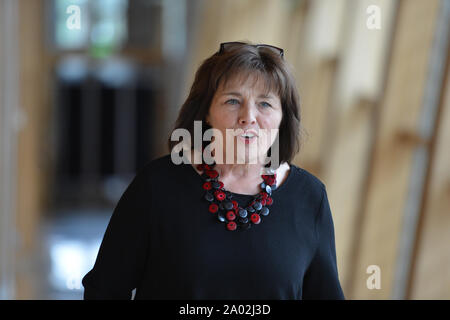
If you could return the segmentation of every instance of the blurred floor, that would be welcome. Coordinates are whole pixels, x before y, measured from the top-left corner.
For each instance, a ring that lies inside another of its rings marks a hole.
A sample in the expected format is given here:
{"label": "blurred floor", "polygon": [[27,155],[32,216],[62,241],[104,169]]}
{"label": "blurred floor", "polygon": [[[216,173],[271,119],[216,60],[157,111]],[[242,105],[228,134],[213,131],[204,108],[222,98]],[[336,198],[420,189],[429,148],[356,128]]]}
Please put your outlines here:
{"label": "blurred floor", "polygon": [[36,299],[83,299],[83,288],[81,282],[83,276],[93,267],[98,250],[113,209],[83,209],[73,210],[55,212],[42,224],[40,234],[41,240],[39,245],[38,254],[35,261],[37,268],[33,271],[38,274],[35,286],[39,288]]}

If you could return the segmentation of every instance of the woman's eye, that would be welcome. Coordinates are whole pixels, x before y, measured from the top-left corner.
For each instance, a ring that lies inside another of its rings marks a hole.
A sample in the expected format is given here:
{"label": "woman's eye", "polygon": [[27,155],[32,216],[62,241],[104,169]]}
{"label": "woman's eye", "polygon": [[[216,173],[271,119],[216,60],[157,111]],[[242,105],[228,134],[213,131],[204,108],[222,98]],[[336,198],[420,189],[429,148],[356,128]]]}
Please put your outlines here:
{"label": "woman's eye", "polygon": [[271,107],[271,105],[270,104],[266,102],[262,102],[261,104],[266,108],[267,107]]}
{"label": "woman's eye", "polygon": [[230,99],[225,102],[228,104],[234,104],[239,103],[239,101],[235,99]]}

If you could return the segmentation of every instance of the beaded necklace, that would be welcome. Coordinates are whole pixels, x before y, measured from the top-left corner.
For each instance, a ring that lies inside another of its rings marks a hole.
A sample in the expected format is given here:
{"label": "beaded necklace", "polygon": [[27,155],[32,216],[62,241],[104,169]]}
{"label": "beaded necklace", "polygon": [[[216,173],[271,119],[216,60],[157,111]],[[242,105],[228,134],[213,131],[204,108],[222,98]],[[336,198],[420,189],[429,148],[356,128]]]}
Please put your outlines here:
{"label": "beaded necklace", "polygon": [[226,225],[226,230],[233,231],[237,229],[246,230],[250,228],[253,224],[259,224],[261,221],[261,216],[267,216],[269,213],[269,206],[273,205],[272,190],[276,190],[276,173],[273,174],[261,175],[264,181],[260,185],[261,190],[258,194],[254,195],[252,200],[245,206],[241,206],[237,201],[232,199],[233,195],[229,191],[224,188],[224,184],[219,179],[219,174],[217,170],[214,170],[215,162],[211,165],[205,164],[200,164],[195,167],[202,172],[201,176],[204,180],[203,187],[205,193],[203,198],[210,203],[208,209],[211,214],[216,214],[218,220]]}

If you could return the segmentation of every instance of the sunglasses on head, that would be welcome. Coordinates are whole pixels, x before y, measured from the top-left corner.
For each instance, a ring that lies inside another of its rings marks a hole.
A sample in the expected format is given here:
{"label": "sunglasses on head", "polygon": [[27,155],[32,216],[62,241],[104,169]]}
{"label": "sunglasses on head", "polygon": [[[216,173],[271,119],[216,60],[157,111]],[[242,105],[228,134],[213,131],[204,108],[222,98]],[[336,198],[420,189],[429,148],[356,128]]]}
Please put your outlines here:
{"label": "sunglasses on head", "polygon": [[220,44],[220,48],[219,53],[221,53],[231,49],[234,47],[245,45],[250,46],[257,48],[264,48],[272,51],[278,54],[283,58],[284,58],[284,50],[278,47],[273,46],[265,44],[249,44],[241,42],[226,42]]}

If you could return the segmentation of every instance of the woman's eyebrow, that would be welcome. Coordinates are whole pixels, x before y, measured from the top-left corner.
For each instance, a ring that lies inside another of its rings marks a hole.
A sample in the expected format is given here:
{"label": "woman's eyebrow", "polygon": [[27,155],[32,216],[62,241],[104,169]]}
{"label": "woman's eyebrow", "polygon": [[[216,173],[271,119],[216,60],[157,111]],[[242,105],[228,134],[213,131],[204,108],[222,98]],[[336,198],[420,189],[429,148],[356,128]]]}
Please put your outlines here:
{"label": "woman's eyebrow", "polygon": [[261,98],[265,98],[274,99],[274,96],[271,94],[265,95],[267,94],[262,94],[257,97]]}
{"label": "woman's eyebrow", "polygon": [[221,95],[233,95],[242,97],[242,95],[238,92],[226,92]]}
{"label": "woman's eyebrow", "polygon": [[[238,92],[226,92],[221,95],[233,95],[237,96],[242,97],[242,96],[243,95]],[[261,94],[257,97],[260,98],[267,98],[274,99],[273,95],[271,94],[265,95],[267,94]]]}

